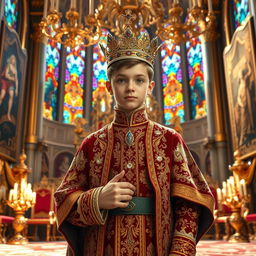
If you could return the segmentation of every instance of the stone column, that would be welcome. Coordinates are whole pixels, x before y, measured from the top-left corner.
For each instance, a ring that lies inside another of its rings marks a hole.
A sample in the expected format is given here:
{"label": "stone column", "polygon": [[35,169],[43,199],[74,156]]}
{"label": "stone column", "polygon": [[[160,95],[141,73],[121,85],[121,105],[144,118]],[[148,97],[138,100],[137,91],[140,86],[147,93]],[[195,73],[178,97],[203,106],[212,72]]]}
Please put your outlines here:
{"label": "stone column", "polygon": [[220,71],[218,66],[219,58],[218,60],[217,42],[216,21],[216,17],[212,14],[208,14],[209,21],[206,27],[208,31],[201,36],[202,44],[203,58],[205,81],[205,87],[207,107],[208,138],[208,143],[210,151],[211,166],[212,174],[213,178],[219,182],[226,179],[228,175],[228,161],[227,144],[225,136],[224,119],[224,115],[223,100],[224,102],[223,96],[221,93],[221,86]]}

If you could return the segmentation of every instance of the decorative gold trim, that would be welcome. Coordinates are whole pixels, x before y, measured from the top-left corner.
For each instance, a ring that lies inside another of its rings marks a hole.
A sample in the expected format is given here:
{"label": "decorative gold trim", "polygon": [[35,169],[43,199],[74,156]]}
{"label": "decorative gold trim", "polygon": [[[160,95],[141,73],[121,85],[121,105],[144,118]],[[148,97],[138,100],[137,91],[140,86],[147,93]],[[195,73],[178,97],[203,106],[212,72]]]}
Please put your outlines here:
{"label": "decorative gold trim", "polygon": [[215,204],[213,198],[209,195],[207,194],[205,195],[199,192],[195,189],[191,187],[184,185],[186,184],[181,184],[175,183],[172,188],[171,196],[177,196],[185,199],[192,202],[197,203],[204,206],[210,210],[212,212],[213,212]]}
{"label": "decorative gold trim", "polygon": [[59,208],[57,212],[57,226],[59,227],[61,225],[68,215],[74,204],[77,200],[79,196],[84,192],[80,190],[79,190],[77,191],[76,191],[71,194],[65,199],[65,203],[62,204]]}
{"label": "decorative gold trim", "polygon": [[31,89],[30,93],[29,102],[27,125],[27,131],[26,142],[34,144],[37,143],[36,128],[36,124],[38,105],[38,89],[39,83],[38,83],[39,65],[40,58],[39,49],[39,43],[34,41],[33,42],[34,47],[33,54],[33,62],[32,64],[34,69],[32,73],[31,82]]}
{"label": "decorative gold trim", "polygon": [[[113,135],[113,131],[112,124],[110,124],[107,131],[108,133],[108,141],[105,158],[102,176],[101,179],[101,186],[104,186],[108,181],[110,168],[110,164],[113,148],[113,144],[114,140]],[[104,253],[104,243],[105,235],[106,225],[99,227],[97,242],[97,254],[95,255],[103,255]]]}
{"label": "decorative gold trim", "polygon": [[[220,86],[221,84],[219,74],[218,72],[213,72],[214,77],[213,81],[213,85],[212,87],[214,92],[213,94],[214,102],[213,106],[214,110],[215,130],[215,141],[218,142],[222,142],[226,141],[225,131],[224,127],[223,106],[221,99],[221,91]],[[216,56],[218,56],[216,45],[217,44],[213,43],[211,48],[212,52],[213,59],[212,59],[214,70],[217,71],[218,69],[218,62],[216,58]]]}
{"label": "decorative gold trim", "polygon": [[28,10],[27,1],[25,0],[22,1],[23,5],[23,24],[21,32],[21,44],[22,48],[25,48],[26,44],[26,36],[28,29]]}
{"label": "decorative gold trim", "polygon": [[161,211],[162,207],[161,206],[161,193],[156,174],[153,155],[152,138],[154,123],[151,121],[149,121],[148,126],[146,133],[146,152],[148,169],[149,177],[155,191],[155,218],[156,238],[156,245],[157,255],[163,255],[162,250],[163,252],[162,243],[162,239],[158,236],[162,233],[161,230],[162,228],[161,223],[162,225],[161,218]]}
{"label": "decorative gold trim", "polygon": [[228,0],[224,0],[224,22],[223,20],[225,34],[226,42],[227,45],[230,45],[231,43],[231,33],[229,23],[230,18],[229,17],[229,5],[230,1]]}

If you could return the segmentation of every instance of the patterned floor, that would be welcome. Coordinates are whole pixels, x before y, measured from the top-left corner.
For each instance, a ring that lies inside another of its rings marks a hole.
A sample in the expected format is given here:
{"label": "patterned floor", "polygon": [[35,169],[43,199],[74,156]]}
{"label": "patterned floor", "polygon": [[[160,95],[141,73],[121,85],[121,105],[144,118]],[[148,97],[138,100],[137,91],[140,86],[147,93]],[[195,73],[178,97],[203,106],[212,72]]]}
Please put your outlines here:
{"label": "patterned floor", "polygon": [[[197,247],[197,256],[256,256],[256,241],[248,243],[241,243],[237,244],[229,243],[221,241],[208,241],[202,240],[204,241],[200,241]],[[18,256],[65,256],[66,243],[62,241],[60,242],[54,242],[42,243],[36,242],[21,246],[14,245],[0,244],[0,256],[5,256],[9,255]]]}

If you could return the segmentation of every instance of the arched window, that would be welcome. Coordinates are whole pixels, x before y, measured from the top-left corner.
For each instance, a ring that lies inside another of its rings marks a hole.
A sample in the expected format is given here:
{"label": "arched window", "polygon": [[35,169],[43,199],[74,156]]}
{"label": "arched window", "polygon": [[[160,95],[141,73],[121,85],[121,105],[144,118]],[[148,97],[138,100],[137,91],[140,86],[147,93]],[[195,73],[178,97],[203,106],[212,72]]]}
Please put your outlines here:
{"label": "arched window", "polygon": [[17,31],[18,27],[18,17],[19,13],[18,9],[19,5],[19,1],[17,0],[4,0],[4,14],[6,21],[9,26]]}
{"label": "arched window", "polygon": [[233,0],[232,2],[232,6],[234,18],[234,25],[235,29],[241,25],[242,25],[244,21],[250,12],[249,9],[249,0]]}
{"label": "arched window", "polygon": [[60,65],[60,53],[61,45],[52,40],[48,40],[48,42],[46,46],[46,69],[45,78],[44,93],[44,97],[43,116],[51,120],[56,120],[57,118],[57,114],[58,92],[59,81]]}
{"label": "arched window", "polygon": [[66,65],[65,76],[65,90],[64,95],[63,118],[63,123],[72,123],[76,117],[83,117],[84,109],[84,102],[83,102],[85,74],[84,75],[85,69],[85,48],[82,46],[78,46],[72,50],[70,47],[67,47]]}
{"label": "arched window", "polygon": [[195,38],[190,41],[186,43],[187,55],[188,68],[190,99],[190,105],[191,119],[197,119],[202,117],[206,115],[206,103],[204,83],[203,67],[202,58],[202,53],[201,42],[199,38]]}
{"label": "arched window", "polygon": [[[106,81],[108,80],[107,75],[107,63],[99,44],[97,44],[93,46],[93,69],[92,80],[93,78],[92,85],[92,105],[94,106],[95,101],[96,99],[96,95],[99,95],[102,91],[106,91]],[[104,29],[102,31],[102,36],[100,40],[100,44],[102,44],[105,48],[107,38],[108,30]],[[104,101],[104,99],[102,99],[100,103],[102,113],[106,111],[106,105]]]}
{"label": "arched window", "polygon": [[168,125],[171,123],[171,119],[175,116],[180,116],[181,122],[185,122],[184,109],[183,91],[182,84],[182,74],[181,65],[180,46],[164,42],[161,47],[162,69],[162,86],[163,88],[164,124]]}

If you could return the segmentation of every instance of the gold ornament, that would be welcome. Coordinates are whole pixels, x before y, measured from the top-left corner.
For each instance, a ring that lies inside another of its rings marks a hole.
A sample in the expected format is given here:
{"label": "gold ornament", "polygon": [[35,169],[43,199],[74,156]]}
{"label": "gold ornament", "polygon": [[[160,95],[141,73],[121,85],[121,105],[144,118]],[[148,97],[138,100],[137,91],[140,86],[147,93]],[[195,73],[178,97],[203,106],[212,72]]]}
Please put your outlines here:
{"label": "gold ornament", "polygon": [[113,36],[115,35],[108,34],[107,43],[106,47],[100,44],[102,50],[106,58],[108,65],[109,66],[115,62],[124,59],[138,59],[143,61],[149,64],[153,69],[154,60],[160,45],[158,45],[157,38],[154,38],[151,42],[148,32],[143,32],[138,36],[132,31],[130,26],[126,26],[123,33],[119,37]]}

